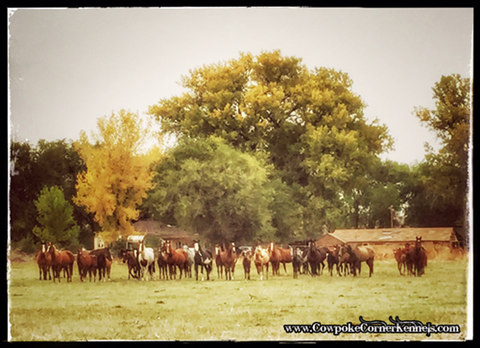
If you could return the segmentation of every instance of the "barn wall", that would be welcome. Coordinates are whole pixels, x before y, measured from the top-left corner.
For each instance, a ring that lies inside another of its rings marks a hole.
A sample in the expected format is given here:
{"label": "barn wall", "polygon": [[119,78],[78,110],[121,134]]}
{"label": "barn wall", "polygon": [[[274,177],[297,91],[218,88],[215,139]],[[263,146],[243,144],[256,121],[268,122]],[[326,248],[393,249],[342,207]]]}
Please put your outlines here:
{"label": "barn wall", "polygon": [[[427,253],[428,260],[453,260],[462,257],[463,253],[459,250],[451,250],[449,242],[423,242],[422,246],[426,249]],[[404,248],[405,246],[405,242],[398,242],[394,243],[368,243],[375,251],[375,260],[389,260],[394,259],[393,250],[399,248],[399,247]],[[414,243],[409,244],[413,247]]]}

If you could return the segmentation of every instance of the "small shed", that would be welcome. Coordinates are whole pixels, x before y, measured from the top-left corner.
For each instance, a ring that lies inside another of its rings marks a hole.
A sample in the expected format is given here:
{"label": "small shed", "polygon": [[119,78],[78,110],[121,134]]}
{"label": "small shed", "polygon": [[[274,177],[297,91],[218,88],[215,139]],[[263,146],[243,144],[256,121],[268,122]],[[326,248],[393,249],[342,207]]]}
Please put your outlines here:
{"label": "small shed", "polygon": [[438,228],[395,228],[373,229],[341,229],[325,235],[315,242],[319,246],[324,246],[331,247],[336,244],[369,245],[374,248],[378,259],[389,259],[394,257],[393,250],[400,247],[404,247],[408,242],[411,246],[415,243],[416,237],[422,237],[422,245],[427,251],[429,259],[433,259],[439,257],[451,259],[463,254],[463,250],[460,248],[459,237],[452,227],[442,227]]}
{"label": "small shed", "polygon": [[139,246],[140,242],[144,241],[146,235],[131,235],[127,237],[126,248],[128,250],[134,250],[139,248]]}
{"label": "small shed", "polygon": [[152,235],[160,238],[165,241],[166,240],[170,240],[175,248],[180,248],[184,245],[193,245],[194,241],[198,239],[198,234],[189,233],[179,228],[174,226],[161,224],[159,221],[151,220],[140,220],[132,224],[135,230],[135,231],[144,235]]}

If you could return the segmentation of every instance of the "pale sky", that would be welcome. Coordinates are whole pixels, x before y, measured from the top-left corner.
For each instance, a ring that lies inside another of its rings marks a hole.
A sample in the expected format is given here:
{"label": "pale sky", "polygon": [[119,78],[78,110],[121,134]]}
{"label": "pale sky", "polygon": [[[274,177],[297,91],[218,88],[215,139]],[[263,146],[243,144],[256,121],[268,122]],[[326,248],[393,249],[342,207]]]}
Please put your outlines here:
{"label": "pale sky", "polygon": [[424,142],[434,143],[435,136],[421,125],[412,113],[415,106],[434,108],[432,88],[442,75],[459,74],[463,77],[471,77],[473,22],[473,9],[390,9],[272,8],[130,9],[22,9],[9,11],[9,49],[10,137],[17,141],[27,140],[34,145],[39,140],[78,139],[81,130],[96,131],[97,119],[123,109],[142,114],[161,99],[181,94],[183,90],[179,83],[182,75],[187,75],[189,70],[206,65],[239,58],[239,52],[249,52],[256,55],[263,51],[281,50],[282,55],[300,57],[308,68],[326,67],[347,72],[353,81],[353,89],[366,103],[365,115],[369,121],[377,118],[386,125],[395,141],[395,149],[381,157],[408,164],[424,159]]}

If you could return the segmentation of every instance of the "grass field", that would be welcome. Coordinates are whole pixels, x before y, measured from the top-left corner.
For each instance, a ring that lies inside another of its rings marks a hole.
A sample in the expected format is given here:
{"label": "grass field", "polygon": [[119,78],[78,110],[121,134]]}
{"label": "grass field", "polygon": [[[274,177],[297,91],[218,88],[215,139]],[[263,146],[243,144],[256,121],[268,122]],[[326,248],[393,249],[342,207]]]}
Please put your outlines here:
{"label": "grass field", "polygon": [[[395,261],[377,261],[373,278],[368,278],[365,271],[358,277],[332,277],[326,273],[316,278],[304,274],[293,280],[290,267],[288,276],[282,275],[260,281],[252,269],[252,281],[243,281],[243,268],[237,264],[234,282],[216,279],[216,268],[212,272],[214,280],[201,282],[190,279],[167,281],[159,280],[145,282],[127,279],[126,265],[115,263],[112,267],[112,280],[108,282],[80,282],[76,265],[72,284],[63,280],[61,284],[38,280],[38,269],[34,261],[10,263],[9,300],[10,341],[38,341],[135,340],[368,340],[463,340],[466,336],[466,294],[467,288],[466,261],[430,261],[422,278],[399,276]],[[336,336],[331,333],[285,333],[284,324],[311,324],[318,321],[324,324],[360,324],[360,315],[366,320],[381,320],[389,323],[389,316],[435,324],[459,324],[461,332],[453,334],[409,334],[347,333]]]}

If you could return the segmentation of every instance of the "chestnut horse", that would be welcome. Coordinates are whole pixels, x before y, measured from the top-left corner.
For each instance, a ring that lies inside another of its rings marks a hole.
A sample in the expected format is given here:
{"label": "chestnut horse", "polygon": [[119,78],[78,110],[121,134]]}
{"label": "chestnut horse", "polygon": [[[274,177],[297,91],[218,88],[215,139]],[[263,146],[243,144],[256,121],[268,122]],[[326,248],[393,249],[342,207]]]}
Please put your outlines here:
{"label": "chestnut horse", "polygon": [[[397,265],[400,275],[405,275],[407,270],[407,253],[406,249],[398,248],[393,250],[394,256],[397,262]],[[403,270],[404,272],[401,271]]]}
{"label": "chestnut horse", "polygon": [[51,260],[50,256],[46,253],[46,247],[45,243],[42,243],[42,247],[40,251],[37,254],[35,258],[39,268],[39,279],[42,280],[42,273],[43,275],[43,279],[47,281],[47,273],[48,275],[48,280],[51,280],[51,275],[50,270],[51,264]]}
{"label": "chestnut horse", "polygon": [[221,245],[217,244],[215,246],[215,262],[217,270],[217,273],[218,279],[221,279],[223,275],[223,271],[224,265],[221,259],[220,255],[222,251]]}
{"label": "chestnut horse", "polygon": [[234,275],[236,260],[235,248],[235,244],[234,242],[230,242],[228,247],[226,251],[220,253],[220,257],[223,264],[224,263],[226,280],[232,280],[234,279]]}
{"label": "chestnut horse", "polygon": [[292,252],[290,248],[281,248],[277,246],[274,242],[271,242],[268,249],[269,251],[270,262],[272,265],[272,269],[275,263],[276,270],[272,270],[272,274],[278,275],[279,268],[281,263],[283,264],[285,275],[287,275],[286,263],[292,263]]}
{"label": "chestnut horse", "polygon": [[188,256],[186,252],[182,248],[178,249],[174,249],[169,239],[165,244],[166,261],[169,268],[170,279],[176,278],[176,267],[178,267],[180,271],[180,275],[179,279],[181,279],[183,271],[184,271],[186,263],[188,262],[187,258]]}
{"label": "chestnut horse", "polygon": [[83,282],[86,277],[87,273],[89,274],[90,282],[92,281],[92,273],[94,281],[95,282],[97,270],[97,260],[95,255],[90,255],[87,251],[79,249],[77,252],[77,263],[81,282]]}
{"label": "chestnut horse", "polygon": [[266,268],[266,279],[268,279],[268,271],[269,255],[267,250],[265,249],[260,245],[258,245],[255,249],[253,257],[253,261],[257,269],[257,272],[260,277],[260,280],[263,280],[263,270],[265,266]]}
{"label": "chestnut horse", "polygon": [[66,272],[67,278],[67,282],[71,282],[73,273],[73,264],[75,259],[73,254],[69,250],[64,250],[58,251],[52,243],[48,243],[46,254],[50,255],[51,261],[51,266],[53,274],[53,281],[55,284],[55,278],[57,278],[60,283],[60,274],[62,269]]}
{"label": "chestnut horse", "polygon": [[282,261],[282,255],[276,246],[274,242],[271,242],[268,248],[269,260],[272,267],[272,275],[278,275],[279,266],[281,261]]}

